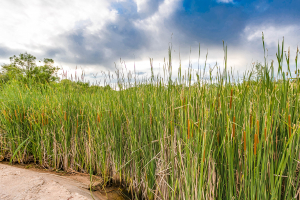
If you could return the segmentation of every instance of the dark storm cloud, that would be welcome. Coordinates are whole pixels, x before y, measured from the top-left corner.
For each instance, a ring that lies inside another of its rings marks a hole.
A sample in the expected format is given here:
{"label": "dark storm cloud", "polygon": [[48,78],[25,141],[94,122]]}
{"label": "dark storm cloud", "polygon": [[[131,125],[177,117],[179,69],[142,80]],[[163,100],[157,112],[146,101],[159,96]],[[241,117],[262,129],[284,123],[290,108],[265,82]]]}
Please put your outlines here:
{"label": "dark storm cloud", "polygon": [[45,48],[44,58],[45,57],[49,56],[48,57],[50,58],[59,57],[63,58],[65,56],[66,52],[66,50],[61,48],[55,48],[51,47],[53,48]]}
{"label": "dark storm cloud", "polygon": [[5,59],[6,59],[11,56],[13,55],[11,55],[13,51],[6,47],[0,46],[0,58]]}
{"label": "dark storm cloud", "polygon": [[[9,47],[6,46],[0,45],[0,59],[5,59],[7,60],[14,55],[19,55],[22,51],[18,49],[13,49]],[[3,62],[2,64],[1,62],[0,65],[4,64]],[[5,64],[7,64],[9,63],[6,63]],[[25,53],[24,51],[23,53]]]}
{"label": "dark storm cloud", "polygon": [[[222,47],[222,39],[232,46],[242,46],[244,41],[242,41],[245,29],[249,25],[258,25],[265,23],[280,25],[298,24],[300,3],[300,1],[291,0],[283,2],[278,0],[270,1],[265,0],[247,1],[236,0],[231,3],[226,3],[214,0],[203,1],[191,0],[185,0],[180,2],[180,6],[168,18],[162,19],[164,27],[158,27],[159,29],[169,31],[170,35],[173,33],[173,37],[180,46],[183,51],[188,51],[189,47],[197,42],[203,43],[208,46],[215,45]],[[159,0],[149,1],[143,12],[138,12],[136,3],[131,0],[111,4],[111,7],[118,11],[118,18],[112,23],[108,23],[103,29],[90,33],[86,28],[93,23],[89,20],[85,20],[76,22],[73,30],[69,31],[61,36],[62,40],[66,45],[66,51],[59,49],[46,50],[49,57],[54,56],[63,61],[79,65],[101,65],[107,68],[112,69],[119,58],[131,60],[141,58],[143,52],[149,53],[149,57],[154,51],[165,50],[167,47],[167,38],[158,34],[157,39],[144,29],[139,28],[135,24],[136,21],[145,19],[155,14],[163,0]],[[164,49],[156,49],[154,42],[165,43]],[[250,42],[249,47],[255,49],[262,44],[251,44]],[[66,57],[60,58],[59,54],[62,55],[66,54]]]}
{"label": "dark storm cloud", "polygon": [[114,62],[121,58],[126,59],[134,59],[135,55],[137,55],[141,49],[146,48],[148,43],[147,35],[142,31],[134,26],[131,18],[120,17],[115,23],[108,24],[104,29],[92,34],[86,31],[84,27],[74,30],[67,34],[62,36],[65,40],[68,48],[71,52],[72,56],[70,56],[64,60],[68,62],[85,65],[90,64],[101,65],[107,68],[111,68],[114,67]]}

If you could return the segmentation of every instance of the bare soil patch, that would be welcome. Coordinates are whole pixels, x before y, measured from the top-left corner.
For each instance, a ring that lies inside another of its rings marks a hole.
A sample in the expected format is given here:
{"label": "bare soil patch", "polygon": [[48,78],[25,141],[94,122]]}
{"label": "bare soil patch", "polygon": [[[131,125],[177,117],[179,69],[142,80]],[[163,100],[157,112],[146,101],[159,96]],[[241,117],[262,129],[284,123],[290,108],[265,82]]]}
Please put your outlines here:
{"label": "bare soil patch", "polygon": [[91,192],[89,190],[90,186],[89,175],[77,173],[71,174],[63,172],[52,172],[48,170],[41,169],[33,164],[29,165],[10,165],[6,162],[0,162],[0,200],[72,200],[125,200],[129,199],[124,193],[121,188],[116,187],[112,187],[102,190],[96,185],[102,181],[96,179],[93,183],[95,191]]}

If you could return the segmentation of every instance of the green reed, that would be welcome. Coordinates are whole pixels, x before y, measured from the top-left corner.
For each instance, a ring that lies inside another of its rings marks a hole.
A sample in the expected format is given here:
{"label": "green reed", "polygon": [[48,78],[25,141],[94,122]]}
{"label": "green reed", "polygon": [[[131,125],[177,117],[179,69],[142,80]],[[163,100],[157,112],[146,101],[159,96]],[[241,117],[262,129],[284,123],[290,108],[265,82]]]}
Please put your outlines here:
{"label": "green reed", "polygon": [[[0,139],[0,154],[11,161],[21,163],[34,162],[51,169],[73,170],[102,176],[103,180],[103,188],[113,182],[119,182],[132,193],[133,198],[154,199],[286,199],[299,198],[299,181],[298,170],[300,166],[299,138],[300,134],[299,123],[299,97],[300,87],[298,78],[292,80],[289,65],[288,74],[283,71],[283,44],[282,49],[278,45],[278,76],[274,77],[274,65],[268,66],[267,61],[264,65],[256,64],[259,68],[255,71],[247,71],[240,81],[233,81],[234,75],[227,70],[227,50],[225,46],[225,68],[223,73],[219,67],[215,75],[210,71],[210,79],[204,79],[203,71],[194,71],[190,68],[185,76],[178,69],[178,77],[175,81],[171,79],[172,73],[171,49],[169,52],[169,62],[165,63],[167,79],[154,75],[153,71],[150,79],[139,81],[135,80],[134,87],[128,87],[131,83],[126,81],[119,71],[118,83],[121,90],[117,91],[96,87],[83,88],[57,83],[42,86],[27,86],[13,82],[1,88],[0,121],[1,130]],[[196,83],[191,83],[192,73],[196,73],[197,79]]]}

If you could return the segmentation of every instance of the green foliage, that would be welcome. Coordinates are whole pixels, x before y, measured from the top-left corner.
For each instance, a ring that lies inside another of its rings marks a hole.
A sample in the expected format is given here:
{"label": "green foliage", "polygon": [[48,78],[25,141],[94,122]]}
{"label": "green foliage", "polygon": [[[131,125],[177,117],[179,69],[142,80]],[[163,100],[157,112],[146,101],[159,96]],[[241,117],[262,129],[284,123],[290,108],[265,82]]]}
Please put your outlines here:
{"label": "green foliage", "polygon": [[[45,87],[26,87],[14,81],[1,89],[0,118],[0,155],[15,162],[25,163],[33,161],[47,168],[79,171],[102,176],[103,187],[113,182],[120,182],[134,193],[136,199],[200,200],[201,199],[245,199],[277,199],[282,200],[299,198],[300,184],[299,165],[300,145],[300,81],[297,77],[291,84],[289,75],[283,72],[281,68],[277,77],[273,78],[273,64],[269,68],[266,64],[257,66],[254,70],[244,74],[243,81],[232,81],[235,77],[226,71],[213,77],[211,72],[209,79],[198,74],[199,79],[193,86],[187,87],[192,79],[181,76],[173,82],[170,78],[167,85],[159,76],[156,82],[137,82],[133,88],[122,79],[118,83],[123,88],[116,92],[108,86],[104,87],[90,86],[86,83],[63,80],[59,83],[54,82]],[[170,76],[172,71],[171,66],[166,64]]]}
{"label": "green foliage", "polygon": [[54,62],[52,59],[46,58],[44,60],[44,65],[40,66],[36,66],[36,57],[30,54],[26,53],[23,54],[18,55],[20,56],[15,56],[10,57],[10,64],[6,64],[2,66],[2,70],[0,74],[0,81],[3,85],[4,84],[11,81],[12,80],[16,80],[23,84],[39,83],[43,84],[53,82],[59,80],[59,79],[56,74],[59,69],[59,68],[53,66]]}

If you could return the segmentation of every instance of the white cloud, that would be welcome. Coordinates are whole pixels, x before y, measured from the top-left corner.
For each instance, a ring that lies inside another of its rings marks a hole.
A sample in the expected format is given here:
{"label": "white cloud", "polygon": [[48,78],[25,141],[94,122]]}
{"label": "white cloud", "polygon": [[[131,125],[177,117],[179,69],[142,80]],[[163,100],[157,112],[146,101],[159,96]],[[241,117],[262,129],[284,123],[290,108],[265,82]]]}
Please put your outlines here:
{"label": "white cloud", "polygon": [[161,27],[162,27],[164,19],[168,18],[176,9],[179,5],[177,4],[181,1],[179,0],[165,0],[159,7],[157,12],[149,17],[145,19],[139,20],[135,22],[136,27],[150,31],[154,32],[158,32]]}
{"label": "white cloud", "polygon": [[148,0],[133,0],[136,2],[137,6],[137,12],[142,12],[147,9],[147,3],[150,1]]}
{"label": "white cloud", "polygon": [[300,26],[298,25],[280,25],[268,24],[264,24],[262,25],[249,25],[245,27],[244,32],[245,35],[248,41],[252,41],[263,38],[262,37],[262,33],[263,31],[266,40],[266,44],[271,45],[277,45],[278,41],[278,40],[282,40],[283,37],[286,37],[287,39],[295,44],[295,42],[300,42],[300,35],[299,37]]}
{"label": "white cloud", "polygon": [[[292,71],[295,66],[295,58],[298,44],[300,46],[300,35],[298,34],[300,30],[300,25],[285,25],[269,23],[266,22],[261,24],[254,24],[246,26],[241,36],[241,40],[244,41],[244,47],[248,45],[248,49],[251,49],[250,55],[255,58],[259,61],[263,63],[264,58],[264,54],[262,42],[262,31],[264,34],[264,41],[265,43],[267,60],[270,64],[271,60],[275,61],[273,66],[277,67],[277,61],[276,54],[278,50],[278,43],[282,46],[282,41],[284,36],[284,49],[285,53],[284,54],[288,55],[288,51],[290,48],[290,64]],[[285,59],[283,63],[284,67],[282,68],[286,69],[286,64]]]}
{"label": "white cloud", "polygon": [[282,25],[270,24],[264,23],[266,24],[256,25],[250,25],[246,26],[243,32],[243,38],[245,38],[246,39],[248,43],[258,43],[263,40],[262,39],[262,31],[264,34],[264,39],[266,47],[267,48],[272,50],[269,54],[273,60],[275,57],[275,53],[277,50],[278,41],[281,44],[284,36],[284,44],[285,50],[287,50],[289,46],[292,54],[293,55],[295,51],[296,53],[297,46],[300,45],[300,37],[299,33],[300,29],[300,25]]}
{"label": "white cloud", "polygon": [[71,30],[85,26],[86,30],[92,33],[102,29],[105,25],[107,23],[114,20],[117,15],[117,11],[109,8],[111,1],[105,0],[88,0],[84,1],[78,0],[73,1],[69,0],[61,1],[57,0],[45,1],[34,0],[28,1],[16,0],[18,1],[5,1],[1,2],[0,15],[0,26],[2,31],[0,33],[0,44],[10,48],[37,52],[42,51],[35,48],[41,46],[60,48],[63,44],[55,43],[54,38],[58,37],[62,34]]}
{"label": "white cloud", "polygon": [[218,3],[234,3],[233,0],[217,0]]}
{"label": "white cloud", "polygon": [[[155,49],[163,49],[160,47],[167,47],[167,44],[170,39],[172,32],[170,29],[169,31],[165,23],[165,22],[174,12],[174,11],[180,7],[180,0],[165,0],[161,5],[160,3],[158,10],[152,15],[147,18],[140,20],[136,20],[134,23],[135,27],[144,31],[151,36],[151,40],[154,45],[155,43]],[[176,35],[176,37],[181,37],[178,35]]]}

